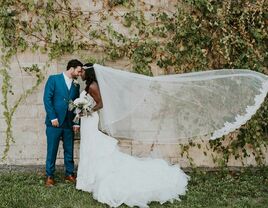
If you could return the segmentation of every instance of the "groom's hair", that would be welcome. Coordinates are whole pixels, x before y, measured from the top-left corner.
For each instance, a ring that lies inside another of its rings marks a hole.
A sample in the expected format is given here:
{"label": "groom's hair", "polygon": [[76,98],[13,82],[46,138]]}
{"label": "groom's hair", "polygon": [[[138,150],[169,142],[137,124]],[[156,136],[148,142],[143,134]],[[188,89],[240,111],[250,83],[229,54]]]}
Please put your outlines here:
{"label": "groom's hair", "polygon": [[67,65],[67,69],[68,71],[71,67],[75,68],[79,66],[81,66],[82,68],[83,65],[80,61],[76,59],[73,59],[69,61]]}

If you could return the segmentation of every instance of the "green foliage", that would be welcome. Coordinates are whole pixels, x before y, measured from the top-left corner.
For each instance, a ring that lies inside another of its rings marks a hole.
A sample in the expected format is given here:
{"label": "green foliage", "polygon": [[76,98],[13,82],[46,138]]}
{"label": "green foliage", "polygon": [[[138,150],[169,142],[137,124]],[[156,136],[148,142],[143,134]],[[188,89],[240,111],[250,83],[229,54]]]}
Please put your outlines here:
{"label": "green foliage", "polygon": [[[152,76],[155,70],[161,71],[167,74],[225,68],[246,68],[268,74],[267,62],[268,52],[267,44],[268,34],[267,10],[268,6],[266,1],[260,0],[231,1],[195,0],[179,1],[175,8],[169,10],[146,3],[136,2],[129,0],[113,0],[103,3],[108,8],[92,12],[83,11],[77,6],[73,7],[70,0],[43,0],[35,1],[31,0],[9,1],[0,0],[0,42],[2,53],[2,64],[4,68],[0,71],[3,78],[2,92],[4,96],[3,106],[7,125],[7,141],[11,141],[12,110],[16,110],[17,106],[9,107],[7,101],[11,86],[8,67],[11,59],[15,54],[24,52],[25,50],[40,51],[49,55],[50,59],[57,59],[66,54],[75,53],[84,50],[89,50],[93,52],[102,52],[101,62],[127,59],[135,72]],[[237,158],[248,156],[247,149],[252,149],[259,164],[263,162],[263,155],[260,147],[267,144],[267,100],[254,118],[241,128],[237,137],[232,140],[227,146],[223,144],[224,138],[210,143],[212,149],[223,154],[224,165],[232,154]],[[34,70],[30,70],[40,83],[39,74]],[[123,9],[125,13],[119,13],[117,9]],[[114,25],[118,25],[123,30],[119,30]],[[110,20],[114,21],[118,24],[113,24]],[[24,100],[19,98],[18,103]]]}
{"label": "green foliage", "polygon": [[3,161],[7,156],[7,154],[9,150],[11,142],[15,143],[12,133],[12,121],[14,114],[18,107],[21,102],[22,102],[30,95],[34,92],[44,79],[44,77],[41,70],[39,69],[37,65],[32,65],[32,67],[25,67],[24,70],[30,74],[35,76],[36,78],[36,83],[31,88],[27,90],[22,94],[19,97],[15,102],[13,106],[8,105],[8,93],[9,93],[13,94],[10,82],[11,78],[8,73],[7,69],[5,69],[5,68],[0,71],[2,76],[3,76],[2,93],[4,98],[4,101],[0,104],[2,104],[4,108],[4,112],[3,114],[7,125],[6,132],[6,144],[2,157]]}
{"label": "green foliage", "polygon": [[109,0],[108,3],[108,4],[110,7],[121,6],[119,5],[126,6],[133,6],[133,4],[132,0]]}
{"label": "green foliage", "polygon": [[3,98],[3,102],[1,102],[1,104],[4,108],[3,116],[4,116],[6,124],[7,124],[6,133],[5,149],[3,153],[3,159],[5,158],[10,147],[10,143],[13,142],[14,142],[12,135],[12,116],[9,108],[8,101],[8,93],[12,93],[11,88],[10,81],[10,77],[8,73],[6,68],[2,68],[0,72],[3,77],[3,81],[1,90],[2,92]]}

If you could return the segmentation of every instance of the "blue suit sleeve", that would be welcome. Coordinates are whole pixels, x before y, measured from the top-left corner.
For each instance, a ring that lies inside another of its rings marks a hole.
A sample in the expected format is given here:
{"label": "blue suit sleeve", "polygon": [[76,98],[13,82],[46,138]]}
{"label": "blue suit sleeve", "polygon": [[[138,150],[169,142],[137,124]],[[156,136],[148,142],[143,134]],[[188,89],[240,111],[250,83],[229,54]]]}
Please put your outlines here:
{"label": "blue suit sleeve", "polygon": [[54,106],[53,105],[53,98],[54,94],[55,86],[54,80],[52,76],[51,75],[48,79],[46,84],[45,87],[43,100],[46,112],[48,116],[49,120],[52,120],[57,118]]}

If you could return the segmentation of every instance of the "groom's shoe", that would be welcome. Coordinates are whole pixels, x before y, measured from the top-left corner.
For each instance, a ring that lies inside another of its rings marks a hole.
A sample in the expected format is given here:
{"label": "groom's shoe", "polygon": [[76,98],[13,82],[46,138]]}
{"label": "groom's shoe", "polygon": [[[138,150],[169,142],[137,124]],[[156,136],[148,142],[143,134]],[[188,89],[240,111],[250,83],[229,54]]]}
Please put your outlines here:
{"label": "groom's shoe", "polygon": [[55,182],[53,178],[49,176],[46,178],[45,185],[47,187],[51,187],[55,185]]}
{"label": "groom's shoe", "polygon": [[66,182],[76,183],[76,177],[73,175],[68,175],[70,176],[66,176],[65,179]]}

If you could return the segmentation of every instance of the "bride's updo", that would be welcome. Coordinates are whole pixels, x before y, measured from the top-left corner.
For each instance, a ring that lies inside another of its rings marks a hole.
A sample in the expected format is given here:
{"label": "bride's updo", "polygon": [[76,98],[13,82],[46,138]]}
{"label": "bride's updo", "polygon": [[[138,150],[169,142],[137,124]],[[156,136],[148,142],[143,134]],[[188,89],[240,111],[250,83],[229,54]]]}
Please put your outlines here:
{"label": "bride's updo", "polygon": [[86,86],[85,90],[88,91],[89,86],[93,83],[91,82],[95,82],[93,81],[97,82],[97,81],[93,65],[92,63],[87,63],[83,65],[83,69],[85,70],[85,76]]}

